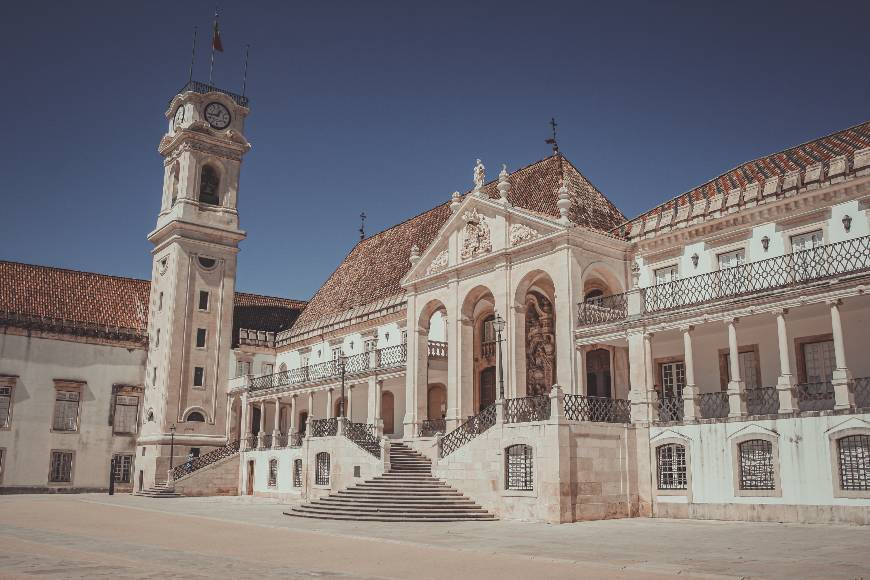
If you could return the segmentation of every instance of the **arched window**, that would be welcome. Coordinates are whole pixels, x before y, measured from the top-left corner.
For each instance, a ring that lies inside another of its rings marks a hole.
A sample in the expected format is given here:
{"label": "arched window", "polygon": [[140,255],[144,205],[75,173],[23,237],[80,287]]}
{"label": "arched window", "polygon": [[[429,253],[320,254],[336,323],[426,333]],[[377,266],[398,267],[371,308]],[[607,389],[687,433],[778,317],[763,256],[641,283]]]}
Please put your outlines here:
{"label": "arched window", "polygon": [[278,469],[278,460],[273,458],[269,460],[268,481],[268,487],[277,487]]}
{"label": "arched window", "polygon": [[687,489],[687,473],[686,450],[685,445],[673,443],[660,445],[656,449],[657,473],[658,490],[683,490]]}
{"label": "arched window", "polygon": [[293,487],[302,487],[302,459],[294,459],[293,468]]}
{"label": "arched window", "polygon": [[330,459],[329,453],[325,452],[319,452],[316,457],[315,483],[318,485],[329,485]]}
{"label": "arched window", "polygon": [[279,372],[283,373],[287,372],[288,368],[286,363],[281,363],[281,364],[279,367]]}
{"label": "arched window", "polygon": [[218,206],[219,198],[218,196],[220,181],[219,175],[216,169],[210,165],[203,165],[201,172],[199,194],[199,202]]}
{"label": "arched window", "polygon": [[848,491],[865,491],[870,490],[870,434],[858,434],[839,438],[837,442],[838,461],[840,485],[841,490]]}
{"label": "arched window", "polygon": [[595,288],[586,293],[584,297],[584,301],[588,302],[588,301],[603,297],[604,293],[602,289]]}
{"label": "arched window", "polygon": [[190,422],[205,422],[205,418],[204,418],[203,414],[197,411],[193,411],[188,414],[185,421]]}
{"label": "arched window", "polygon": [[533,451],[531,446],[521,444],[517,444],[506,447],[505,454],[505,489],[510,490],[530,491],[533,490]]}
{"label": "arched window", "polygon": [[751,439],[738,444],[739,490],[775,490],[775,480],[774,463],[772,442],[762,439]]}

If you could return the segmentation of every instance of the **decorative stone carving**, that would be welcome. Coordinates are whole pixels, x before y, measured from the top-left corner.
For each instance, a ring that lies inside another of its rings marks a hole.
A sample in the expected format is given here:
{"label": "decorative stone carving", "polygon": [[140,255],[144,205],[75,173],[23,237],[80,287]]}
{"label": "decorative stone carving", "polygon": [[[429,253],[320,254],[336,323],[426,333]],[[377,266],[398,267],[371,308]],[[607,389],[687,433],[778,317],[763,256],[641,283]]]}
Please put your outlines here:
{"label": "decorative stone carving", "polygon": [[463,218],[466,223],[463,234],[463,241],[460,256],[463,259],[468,259],[481,254],[492,252],[491,234],[489,226],[486,219],[478,213],[476,208],[464,213]]}
{"label": "decorative stone carving", "polygon": [[482,188],[485,181],[485,167],[480,159],[477,159],[475,165],[473,174],[474,188],[474,193],[482,196]]}
{"label": "decorative stone carving", "polygon": [[441,252],[432,260],[427,268],[426,273],[428,275],[436,273],[441,271],[445,269],[448,265],[448,250],[446,249]]}
{"label": "decorative stone carving", "polygon": [[524,224],[513,224],[510,229],[509,239],[511,245],[517,245],[540,236],[539,232]]}
{"label": "decorative stone carving", "polygon": [[414,244],[411,249],[410,252],[409,260],[412,265],[416,264],[420,258],[420,249],[418,245]]}
{"label": "decorative stone carving", "polygon": [[461,205],[460,193],[457,191],[452,192],[451,201],[449,207],[453,214],[457,213]]}
{"label": "decorative stone carving", "polygon": [[526,313],[525,321],[526,339],[526,387],[528,396],[548,394],[555,381],[556,349],[553,304],[539,292],[531,291],[525,297]]}

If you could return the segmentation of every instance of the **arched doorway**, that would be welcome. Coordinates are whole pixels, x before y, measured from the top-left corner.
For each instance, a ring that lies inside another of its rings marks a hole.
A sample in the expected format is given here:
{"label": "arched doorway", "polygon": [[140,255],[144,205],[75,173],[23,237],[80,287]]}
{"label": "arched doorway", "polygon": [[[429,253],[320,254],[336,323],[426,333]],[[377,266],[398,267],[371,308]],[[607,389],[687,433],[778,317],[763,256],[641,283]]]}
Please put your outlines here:
{"label": "arched doorway", "polygon": [[261,415],[261,408],[258,406],[254,406],[251,415],[251,428],[250,433],[253,435],[258,435],[260,431]]}
{"label": "arched doorway", "polygon": [[383,390],[381,400],[381,413],[384,425],[384,434],[394,434],[395,430],[395,421],[394,396],[392,392]]}
{"label": "arched doorway", "polygon": [[428,386],[427,399],[427,418],[430,420],[439,420],[445,418],[446,414],[446,389],[444,385],[440,384],[432,384]]}
{"label": "arched doorway", "polygon": [[600,348],[586,352],[586,375],[587,395],[590,396],[612,398],[611,372],[611,360],[610,351],[606,349]]}
{"label": "arched doorway", "polygon": [[478,412],[482,411],[496,401],[496,371],[495,367],[489,367],[482,370],[480,374],[479,385],[479,392],[478,397],[479,403]]}
{"label": "arched doorway", "polygon": [[308,417],[309,416],[307,411],[301,411],[299,414],[299,433],[304,435],[306,432]]}

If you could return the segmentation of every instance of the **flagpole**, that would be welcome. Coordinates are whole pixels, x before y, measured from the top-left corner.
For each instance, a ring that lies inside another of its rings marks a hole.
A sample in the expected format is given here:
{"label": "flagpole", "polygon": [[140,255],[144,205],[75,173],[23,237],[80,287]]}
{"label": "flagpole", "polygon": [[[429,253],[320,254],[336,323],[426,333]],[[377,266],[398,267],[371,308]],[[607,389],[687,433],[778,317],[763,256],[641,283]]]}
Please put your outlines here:
{"label": "flagpole", "polygon": [[194,31],[192,47],[192,54],[189,75],[189,82],[191,82],[193,73],[195,58],[196,45],[197,33],[197,26],[195,26]]}
{"label": "flagpole", "polygon": [[212,85],[212,77],[214,61],[215,44],[214,39],[214,31],[217,27],[218,19],[218,11],[216,6],[214,25],[210,59],[209,80],[209,85]]}
{"label": "flagpole", "polygon": [[246,84],[248,64],[249,51],[250,45],[246,43],[245,61],[244,65],[243,80],[243,85],[242,96],[245,96],[246,92]]}

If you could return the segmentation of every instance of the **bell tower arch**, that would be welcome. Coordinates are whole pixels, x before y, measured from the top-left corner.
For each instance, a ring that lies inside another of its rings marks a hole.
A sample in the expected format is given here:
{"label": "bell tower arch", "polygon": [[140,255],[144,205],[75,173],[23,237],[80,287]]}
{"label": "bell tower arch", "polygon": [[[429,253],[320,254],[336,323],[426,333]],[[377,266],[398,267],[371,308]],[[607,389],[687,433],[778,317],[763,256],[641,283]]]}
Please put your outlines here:
{"label": "bell tower arch", "polygon": [[181,464],[191,447],[203,453],[227,443],[225,390],[228,383],[238,245],[246,234],[240,229],[237,208],[241,161],[251,146],[243,135],[245,119],[249,111],[247,98],[202,83],[189,82],[171,101],[165,115],[169,125],[157,148],[164,160],[163,192],[155,229],[147,236],[153,246],[149,321],[149,347],[145,380],[143,423],[138,441],[137,470],[142,471],[146,488],[166,478],[170,464]]}

